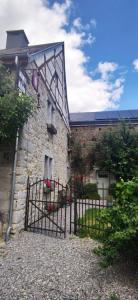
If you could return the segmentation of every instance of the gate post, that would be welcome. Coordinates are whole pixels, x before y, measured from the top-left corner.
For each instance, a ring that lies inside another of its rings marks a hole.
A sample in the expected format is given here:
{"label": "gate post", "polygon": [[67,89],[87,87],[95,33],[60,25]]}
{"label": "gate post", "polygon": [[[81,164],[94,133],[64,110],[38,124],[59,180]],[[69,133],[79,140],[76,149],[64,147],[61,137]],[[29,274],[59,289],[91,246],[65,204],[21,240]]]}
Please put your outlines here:
{"label": "gate post", "polygon": [[28,175],[27,184],[27,188],[26,203],[25,218],[25,229],[27,232],[28,227],[28,223],[29,209],[29,202],[30,188],[29,177]]}
{"label": "gate post", "polygon": [[77,197],[75,192],[75,194],[74,197],[75,195],[74,200],[74,235],[78,234],[77,233]]}

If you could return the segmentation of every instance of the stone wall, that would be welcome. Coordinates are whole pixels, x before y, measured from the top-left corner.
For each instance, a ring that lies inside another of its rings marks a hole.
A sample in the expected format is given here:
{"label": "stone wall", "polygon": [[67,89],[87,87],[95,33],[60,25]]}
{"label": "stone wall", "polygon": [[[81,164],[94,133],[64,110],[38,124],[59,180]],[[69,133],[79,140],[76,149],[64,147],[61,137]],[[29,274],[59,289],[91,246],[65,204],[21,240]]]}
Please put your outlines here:
{"label": "stone wall", "polygon": [[[69,163],[68,158],[68,139],[69,127],[65,125],[63,118],[55,103],[52,104],[54,108],[54,123],[58,133],[54,135],[48,132],[47,125],[49,117],[48,112],[48,105],[49,93],[41,76],[39,80],[40,108],[37,108],[37,98],[36,93],[32,85],[32,73],[29,73],[27,80],[27,93],[32,97],[33,97],[36,108],[33,114],[25,125],[19,137],[19,142],[17,156],[16,176],[15,191],[13,213],[13,233],[24,228],[25,215],[26,195],[27,180],[28,176],[32,182],[38,178],[44,178],[44,172],[45,156],[52,158],[52,179],[58,179],[63,185],[67,184]],[[5,219],[4,223],[7,223],[9,208],[9,202],[11,190],[11,186],[13,162],[14,145],[12,145],[12,158],[6,161],[4,158],[11,152],[11,146],[0,146],[0,219]],[[28,64],[27,68],[30,69],[36,68],[35,64],[32,62]]]}
{"label": "stone wall", "polygon": [[[16,172],[16,183],[14,204],[13,221],[13,232],[20,229],[24,228],[25,207],[26,199],[26,193],[27,177],[30,176],[30,181],[36,180],[36,178],[44,178],[44,168],[45,156],[52,158],[52,178],[57,179],[63,184],[66,184],[68,179],[67,174],[69,165],[68,158],[68,154],[67,135],[69,131],[69,128],[67,128],[58,110],[55,105],[55,126],[57,129],[57,134],[53,135],[48,133],[47,129],[48,115],[48,93],[46,88],[42,80],[41,80],[39,84],[40,102],[40,108],[36,110],[32,117],[30,117],[27,124],[25,125],[22,133],[20,139]],[[37,104],[37,100],[33,89],[31,84],[27,87],[31,95],[34,95],[34,100]]]}
{"label": "stone wall", "polygon": [[[118,123],[116,123],[111,124],[95,124],[83,126],[71,126],[71,132],[72,140],[76,143],[80,145],[81,145],[83,158],[84,157],[86,157],[88,155],[92,148],[95,144],[97,139],[106,131],[118,125]],[[104,188],[108,189],[110,184],[114,182],[115,180],[113,176],[111,174],[104,178],[98,176],[98,168],[95,168],[91,173],[86,176],[86,182],[98,183],[97,184],[98,188],[102,188],[104,185]],[[138,130],[138,124],[131,124],[130,128],[135,128],[135,130]],[[99,191],[100,194],[100,189]]]}
{"label": "stone wall", "polygon": [[100,135],[108,129],[112,127],[107,125],[103,126],[104,125],[100,126],[95,124],[94,125],[80,126],[71,126],[71,134],[73,141],[80,144],[82,148],[83,154],[84,155],[86,156],[94,145],[95,145],[96,140],[100,137]]}
{"label": "stone wall", "polygon": [[[94,145],[95,145],[96,140],[106,131],[113,128],[118,125],[118,123],[114,123],[112,124],[105,124],[99,125],[101,124],[95,124],[84,126],[71,126],[71,132],[72,140],[80,144],[82,148],[83,154],[84,155],[86,156]],[[132,123],[130,127],[135,128],[135,130],[138,130],[138,124],[134,124],[133,126]]]}

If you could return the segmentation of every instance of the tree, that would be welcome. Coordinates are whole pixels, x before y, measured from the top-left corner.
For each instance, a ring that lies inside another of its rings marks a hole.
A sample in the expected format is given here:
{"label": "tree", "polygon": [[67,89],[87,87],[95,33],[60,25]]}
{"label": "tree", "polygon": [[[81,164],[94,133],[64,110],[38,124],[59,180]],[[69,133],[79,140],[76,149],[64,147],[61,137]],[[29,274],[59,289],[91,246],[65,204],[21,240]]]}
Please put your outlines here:
{"label": "tree", "polygon": [[9,69],[8,69],[2,64],[0,64],[0,96],[4,96],[4,95],[9,93],[12,89],[13,92],[14,88],[14,77],[11,73]]}
{"label": "tree", "polygon": [[134,129],[129,129],[129,124],[122,123],[116,128],[111,130],[111,129],[106,132],[100,137],[95,146],[91,151],[90,156],[91,165],[95,165],[101,169],[108,172],[113,174],[118,181],[120,177],[124,179],[124,180],[131,179],[137,174],[138,170],[138,132]]}
{"label": "tree", "polygon": [[25,122],[27,122],[28,118],[31,114],[34,108],[34,103],[33,99],[25,94],[21,93],[19,93],[19,91],[14,89],[14,78],[10,72],[10,71],[6,69],[4,65],[0,65],[0,141],[13,139],[16,135],[18,129],[22,128]]}
{"label": "tree", "polygon": [[73,143],[72,141],[72,150],[71,163],[71,167],[74,174],[79,175],[84,175],[86,171],[86,162],[84,157],[82,153],[82,148],[80,144],[76,143]]}

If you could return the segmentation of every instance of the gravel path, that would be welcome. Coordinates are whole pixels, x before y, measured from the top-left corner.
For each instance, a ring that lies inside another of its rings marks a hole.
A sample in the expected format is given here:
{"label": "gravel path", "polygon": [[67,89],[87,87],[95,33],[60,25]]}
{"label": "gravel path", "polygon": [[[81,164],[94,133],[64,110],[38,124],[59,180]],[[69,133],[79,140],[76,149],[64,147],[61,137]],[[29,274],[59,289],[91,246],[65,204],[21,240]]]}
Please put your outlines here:
{"label": "gravel path", "polygon": [[96,242],[92,240],[69,237],[65,239],[58,239],[38,234],[26,232],[22,232],[19,237],[12,240],[6,245],[6,247],[0,250],[0,299],[4,300],[25,299],[34,299],[39,300],[44,299],[55,300],[90,300],[109,299],[109,296],[114,292],[120,295],[120,300],[138,300],[136,286],[136,274],[130,272],[128,273],[122,266],[121,271],[118,267],[110,268],[104,270],[99,267],[97,256],[92,253],[92,249],[96,246]]}

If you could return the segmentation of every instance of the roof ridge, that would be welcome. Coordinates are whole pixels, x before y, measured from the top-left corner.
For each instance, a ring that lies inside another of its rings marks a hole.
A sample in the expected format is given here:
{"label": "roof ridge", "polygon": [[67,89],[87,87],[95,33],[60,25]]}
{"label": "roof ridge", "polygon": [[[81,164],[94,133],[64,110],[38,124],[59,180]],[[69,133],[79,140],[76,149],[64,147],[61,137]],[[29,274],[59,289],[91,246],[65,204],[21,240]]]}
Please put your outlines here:
{"label": "roof ridge", "polygon": [[113,110],[107,111],[109,110],[97,111],[92,111],[78,112],[70,112],[70,114],[81,114],[96,113],[109,113],[114,112],[112,113],[117,112],[125,112],[138,111],[138,107],[137,109],[125,109],[117,110]]}
{"label": "roof ridge", "polygon": [[108,111],[88,112],[74,113],[70,113],[70,123],[73,124],[90,124],[97,122],[101,122],[102,124],[110,121],[111,122],[115,122],[121,120],[133,120],[137,121],[138,119],[138,109],[128,109],[124,110],[120,110]]}
{"label": "roof ridge", "polygon": [[55,47],[63,43],[64,42],[52,42],[54,43],[49,43],[34,45],[29,45],[26,47],[10,48],[0,49],[0,56],[5,56],[9,55],[22,54],[26,53],[27,56],[27,53],[31,54],[31,55],[36,53],[40,51],[44,51],[46,49],[50,49],[48,48],[52,47],[50,48]]}
{"label": "roof ridge", "polygon": [[40,45],[40,47],[43,46],[50,45],[63,43],[61,42],[54,42],[50,43],[39,44],[33,45],[28,45],[28,48],[33,47],[39,47]]}

